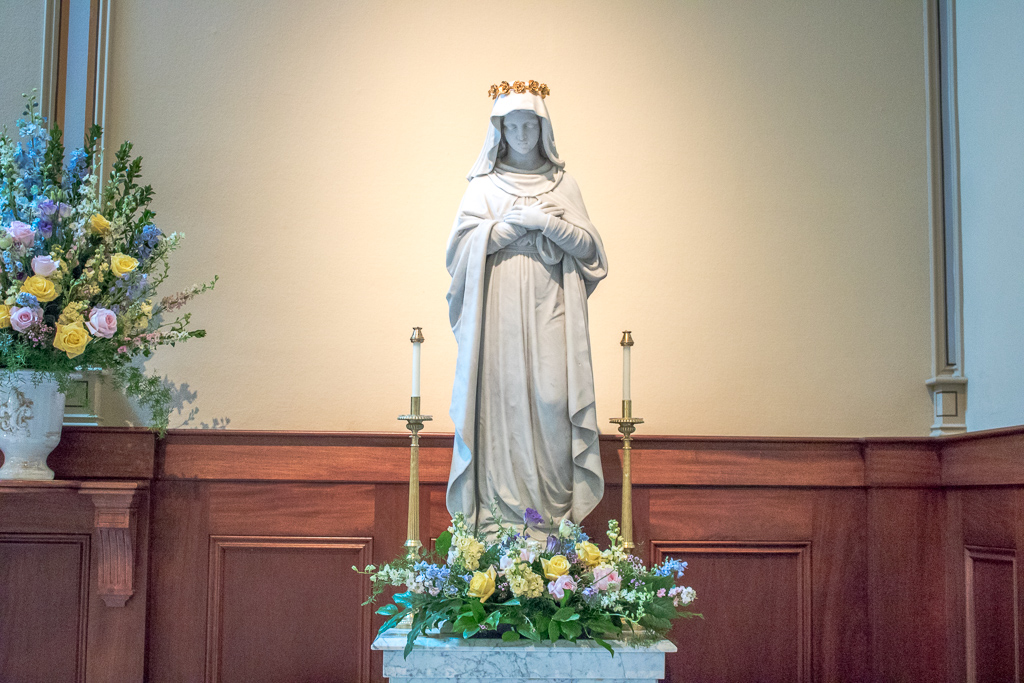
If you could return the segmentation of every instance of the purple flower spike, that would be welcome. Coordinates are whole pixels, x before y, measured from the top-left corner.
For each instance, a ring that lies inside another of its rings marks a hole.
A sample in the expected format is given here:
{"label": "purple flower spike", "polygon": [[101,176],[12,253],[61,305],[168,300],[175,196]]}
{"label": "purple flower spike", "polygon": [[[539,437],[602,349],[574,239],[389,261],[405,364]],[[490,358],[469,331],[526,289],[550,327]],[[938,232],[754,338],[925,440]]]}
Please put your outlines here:
{"label": "purple flower spike", "polygon": [[543,524],[543,517],[535,510],[531,508],[526,508],[524,515],[524,523],[528,526],[534,526]]}
{"label": "purple flower spike", "polygon": [[549,535],[547,541],[546,552],[554,552],[559,545],[559,540],[557,536],[553,535]]}

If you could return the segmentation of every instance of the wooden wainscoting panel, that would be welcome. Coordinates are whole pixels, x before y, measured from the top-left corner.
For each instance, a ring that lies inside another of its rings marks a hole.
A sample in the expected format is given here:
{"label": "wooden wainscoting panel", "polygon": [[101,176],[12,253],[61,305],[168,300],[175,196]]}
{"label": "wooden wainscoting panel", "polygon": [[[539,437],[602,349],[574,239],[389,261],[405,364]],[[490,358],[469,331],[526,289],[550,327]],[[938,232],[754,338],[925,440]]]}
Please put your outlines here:
{"label": "wooden wainscoting panel", "polygon": [[209,572],[209,506],[208,483],[197,481],[155,481],[152,488],[152,517],[150,545],[149,599],[148,608],[146,678],[150,683],[188,683],[204,681],[207,626],[207,584]]}
{"label": "wooden wainscoting panel", "polygon": [[968,683],[991,683],[1020,680],[1019,648],[1019,620],[1017,590],[1016,554],[1014,549],[966,546],[964,552],[966,587],[966,670]]}
{"label": "wooden wainscoting panel", "polygon": [[684,583],[697,591],[698,598],[693,607],[694,611],[708,610],[707,618],[678,622],[671,631],[680,651],[667,657],[666,672],[668,681],[694,681],[784,683],[809,682],[811,678],[811,585],[811,543],[775,542],[698,542],[654,540],[651,544],[651,562],[658,563],[669,556],[689,562]]}
{"label": "wooden wainscoting panel", "polygon": [[868,490],[867,536],[868,542],[868,595],[871,630],[871,681],[940,681],[946,678],[945,623],[946,619],[945,585],[945,509],[942,490],[878,488]]}
{"label": "wooden wainscoting panel", "polygon": [[913,440],[885,441],[868,441],[864,446],[865,468],[865,477],[867,486],[939,486],[941,482],[941,464],[938,445],[932,440],[925,441]]}
{"label": "wooden wainscoting panel", "polygon": [[368,578],[351,570],[352,565],[363,566],[372,558],[371,538],[337,538],[211,535],[206,682],[211,683],[273,683],[281,681],[370,681],[369,657],[371,640],[370,611],[359,606],[370,590]]}
{"label": "wooden wainscoting panel", "polygon": [[636,485],[785,486],[810,486],[859,487],[864,485],[864,465],[860,441],[849,439],[767,439],[694,438],[646,436],[634,438],[632,455],[633,481]]}
{"label": "wooden wainscoting panel", "polygon": [[962,545],[1003,548],[1012,548],[1016,546],[1017,505],[1018,489],[1006,487],[986,488],[966,488],[962,490],[962,516],[963,534]]}
{"label": "wooden wainscoting panel", "polygon": [[18,534],[0,533],[0,680],[13,682],[30,681],[85,681],[88,613],[90,536],[86,534]]}
{"label": "wooden wainscoting panel", "polygon": [[1024,484],[1024,427],[959,436],[941,440],[942,482],[944,486],[968,486],[989,485],[1000,486]]}
{"label": "wooden wainscoting panel", "polygon": [[870,645],[869,641],[867,535],[865,525],[867,510],[867,492],[859,489],[826,489],[815,492],[812,582],[812,628],[813,680],[822,683],[833,681],[868,681]]}
{"label": "wooden wainscoting panel", "polygon": [[680,538],[694,540],[787,540],[806,541],[812,538],[815,491],[800,489],[732,488],[681,488],[651,488],[649,500],[650,538]]}
{"label": "wooden wainscoting panel", "polygon": [[375,506],[373,485],[363,484],[302,483],[298,482],[209,482],[211,533],[226,535],[239,534],[325,536],[369,536],[373,530]]}

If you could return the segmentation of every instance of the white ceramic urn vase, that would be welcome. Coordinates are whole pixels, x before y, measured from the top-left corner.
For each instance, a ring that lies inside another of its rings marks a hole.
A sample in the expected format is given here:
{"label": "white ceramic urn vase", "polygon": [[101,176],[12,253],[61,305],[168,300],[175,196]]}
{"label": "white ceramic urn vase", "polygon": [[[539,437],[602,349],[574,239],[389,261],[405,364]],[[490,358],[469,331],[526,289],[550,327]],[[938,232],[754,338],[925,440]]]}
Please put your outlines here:
{"label": "white ceramic urn vase", "polygon": [[33,371],[17,371],[0,381],[0,449],[5,457],[0,472],[0,479],[35,480],[52,480],[55,472],[46,465],[47,457],[60,442],[64,413],[65,395],[59,391],[56,381],[48,379],[35,384]]}

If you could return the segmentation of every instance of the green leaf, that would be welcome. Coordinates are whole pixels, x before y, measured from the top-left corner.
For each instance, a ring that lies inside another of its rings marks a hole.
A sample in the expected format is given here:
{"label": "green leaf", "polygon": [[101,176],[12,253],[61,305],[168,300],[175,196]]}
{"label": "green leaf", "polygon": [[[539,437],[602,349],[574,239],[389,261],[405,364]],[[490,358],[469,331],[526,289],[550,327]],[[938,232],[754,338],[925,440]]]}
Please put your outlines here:
{"label": "green leaf", "polygon": [[388,604],[383,606],[376,610],[376,614],[381,615],[391,616],[396,614],[399,610],[397,605],[393,604]]}
{"label": "green leaf", "polygon": [[614,649],[605,641],[599,638],[594,637],[595,642],[607,650],[608,650],[612,657],[614,657]]}
{"label": "green leaf", "polygon": [[518,598],[513,598],[503,603],[499,603],[503,606],[510,606],[521,605],[521,604]]}
{"label": "green leaf", "polygon": [[569,621],[561,623],[561,627],[562,633],[570,640],[574,640],[582,635],[583,628],[578,621]]}
{"label": "green leaf", "polygon": [[548,633],[549,639],[553,642],[557,641],[560,635],[560,630],[559,621],[551,620],[548,625]]}
{"label": "green leaf", "polygon": [[476,620],[472,615],[461,617],[454,622],[452,627],[454,631],[464,631],[473,628],[478,627]]}
{"label": "green leaf", "polygon": [[463,638],[468,639],[480,631],[480,628],[477,626],[475,626],[469,629],[468,629],[463,632]]}
{"label": "green leaf", "polygon": [[516,630],[522,635],[529,639],[533,641],[540,641],[541,637],[539,633],[534,629],[525,625],[521,625],[523,626],[518,626]]}
{"label": "green leaf", "polygon": [[560,607],[566,607],[574,595],[573,591],[569,590],[565,590],[563,597],[560,603]]}
{"label": "green leaf", "polygon": [[394,602],[407,608],[412,607],[414,594],[411,592],[405,592],[397,594],[393,597]]}
{"label": "green leaf", "polygon": [[617,627],[606,617],[591,617],[584,622],[584,626],[594,633],[618,634],[622,630]]}
{"label": "green leaf", "polygon": [[471,600],[466,604],[472,611],[478,623],[483,622],[486,617],[486,611],[481,601],[477,599],[478,600]]}
{"label": "green leaf", "polygon": [[446,530],[439,535],[435,542],[435,550],[441,557],[447,557],[452,541],[452,533]]}
{"label": "green leaf", "polygon": [[515,641],[520,639],[520,634],[516,631],[510,630],[502,633],[502,640],[508,642]]}
{"label": "green leaf", "polygon": [[638,623],[646,628],[654,630],[666,631],[671,629],[671,623],[669,620],[657,617],[651,614],[645,614]]}
{"label": "green leaf", "polygon": [[574,617],[578,618],[578,615],[572,607],[561,607],[552,617],[552,621],[561,622],[568,621]]}
{"label": "green leaf", "polygon": [[550,617],[546,615],[541,614],[536,616],[535,621],[536,630],[541,633],[547,632],[550,620]]}

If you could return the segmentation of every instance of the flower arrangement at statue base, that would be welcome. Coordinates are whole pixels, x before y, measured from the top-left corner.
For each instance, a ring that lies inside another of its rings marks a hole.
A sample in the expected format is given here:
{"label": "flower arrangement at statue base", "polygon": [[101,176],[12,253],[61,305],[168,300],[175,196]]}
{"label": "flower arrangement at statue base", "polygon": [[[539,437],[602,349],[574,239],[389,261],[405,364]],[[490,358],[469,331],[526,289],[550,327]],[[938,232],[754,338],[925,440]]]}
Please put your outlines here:
{"label": "flower arrangement at statue base", "polygon": [[[188,330],[190,314],[176,314],[193,297],[212,288],[215,281],[157,299],[157,289],[169,275],[168,256],[179,246],[180,233],[165,234],[152,222],[156,214],[148,208],[155,193],[150,185],[141,185],[141,158],[131,158],[132,145],[126,141],[114,155],[108,180],[102,185],[101,127],[93,125],[83,146],[66,155],[59,126],[48,127],[32,96],[26,96],[27,105],[15,136],[0,130],[0,399],[8,412],[0,411],[0,434],[6,438],[4,452],[13,450],[43,406],[24,398],[26,381],[56,387],[55,395],[66,392],[77,371],[103,369],[114,385],[148,409],[151,424],[162,433],[167,427],[172,393],[159,376],[147,376],[139,366],[159,345],[173,345],[206,335],[203,330]],[[34,479],[47,475],[39,467]],[[37,431],[52,432],[51,426]]]}
{"label": "flower arrangement at statue base", "polygon": [[665,638],[675,619],[703,616],[686,609],[697,599],[694,589],[676,584],[687,564],[671,558],[649,570],[640,559],[627,553],[616,521],[609,522],[609,547],[602,552],[576,524],[563,520],[556,534],[548,535],[546,543],[529,536],[530,526],[539,526],[544,521],[536,511],[527,508],[522,529],[507,525],[495,514],[499,530],[493,543],[470,531],[462,514],[455,515],[450,528],[437,539],[433,561],[401,558],[379,567],[369,565],[360,572],[370,576],[374,591],[364,604],[372,603],[389,586],[405,586],[407,591],[394,595],[393,602],[378,609],[376,613],[390,617],[380,629],[380,634],[412,617],[404,656],[410,654],[415,640],[429,630],[466,638],[490,635],[508,641],[520,640],[547,641],[591,639],[615,654],[609,640],[621,640],[631,645],[646,645]]}

